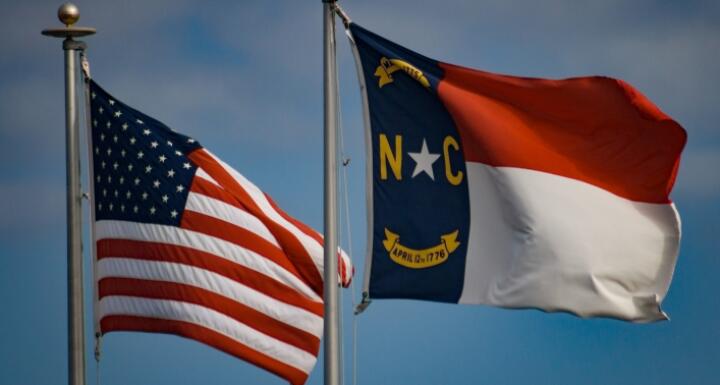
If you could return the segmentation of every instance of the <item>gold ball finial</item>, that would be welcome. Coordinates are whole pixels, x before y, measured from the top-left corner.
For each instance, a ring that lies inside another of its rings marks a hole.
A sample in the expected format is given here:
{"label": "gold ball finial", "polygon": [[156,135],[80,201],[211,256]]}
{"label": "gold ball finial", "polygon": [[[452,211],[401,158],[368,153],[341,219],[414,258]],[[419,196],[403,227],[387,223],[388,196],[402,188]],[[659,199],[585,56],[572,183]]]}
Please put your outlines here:
{"label": "gold ball finial", "polygon": [[60,21],[68,27],[74,24],[78,21],[80,16],[78,7],[73,4],[68,2],[61,5],[58,10],[58,17]]}

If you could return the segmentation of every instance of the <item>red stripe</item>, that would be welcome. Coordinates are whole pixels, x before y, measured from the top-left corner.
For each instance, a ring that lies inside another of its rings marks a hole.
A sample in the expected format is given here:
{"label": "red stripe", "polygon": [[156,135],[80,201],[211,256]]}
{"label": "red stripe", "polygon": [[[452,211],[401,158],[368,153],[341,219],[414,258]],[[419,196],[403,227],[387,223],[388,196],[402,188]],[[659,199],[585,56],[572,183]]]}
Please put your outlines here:
{"label": "red stripe", "polygon": [[289,272],[301,279],[303,278],[296,269],[296,267],[284,252],[279,248],[255,233],[246,229],[207,215],[200,213],[186,210],[183,215],[180,225],[183,229],[194,231],[218,238],[232,243],[252,251],[274,262]]}
{"label": "red stripe", "polygon": [[127,278],[113,278],[100,279],[98,286],[99,298],[116,295],[180,301],[199,305],[214,310],[267,335],[303,350],[313,355],[318,355],[320,341],[317,337],[307,332],[275,319],[239,302],[210,291],[196,287],[179,283],[155,281]]}
{"label": "red stripe", "polygon": [[498,75],[440,63],[446,74],[438,87],[439,96],[452,116],[462,139],[463,150],[466,161],[483,163],[487,165],[524,168],[560,175],[589,183],[631,200],[655,203],[667,203],[676,176],[680,154],[686,142],[686,133],[680,125],[662,112],[649,100],[627,83],[612,78],[592,77],[558,80],[531,79]]}
{"label": "red stripe", "polygon": [[[324,248],[324,238],[308,226],[301,222],[290,216],[279,207],[276,203],[269,195],[265,194],[266,197],[271,206],[285,219],[294,225],[305,234],[315,241],[320,247]],[[346,281],[346,267],[344,263],[340,253],[338,253],[338,268],[340,273],[341,281]]]}
{"label": "red stripe", "polygon": [[190,191],[211,198],[218,200],[246,212],[249,212],[247,208],[234,196],[213,183],[200,177],[195,177],[191,186]]}
{"label": "red stripe", "polygon": [[[230,194],[223,190],[215,184],[202,178],[196,178],[191,187],[191,191],[198,194],[221,201],[242,210],[247,211],[245,207],[236,199]],[[270,204],[280,215],[318,243],[320,247],[324,247],[324,241],[322,236],[308,226],[290,216],[279,207],[269,195],[264,194]],[[338,265],[343,286],[347,287],[351,283],[352,276],[348,277],[347,267],[342,258],[340,253],[338,253]]]}
{"label": "red stripe", "polygon": [[244,360],[252,364],[260,367],[285,379],[293,385],[303,385],[309,376],[300,370],[268,356],[211,329],[187,322],[157,319],[147,317],[125,316],[113,316],[103,317],[100,322],[102,334],[114,331],[134,331],[173,334],[196,340]]}
{"label": "red stripe", "polygon": [[[271,206],[286,220],[293,224],[305,234],[315,240],[320,246],[324,248],[324,241],[323,237],[307,225],[290,216],[278,206],[274,200],[269,195],[265,194],[266,197]],[[338,252],[338,264],[341,280],[344,287],[348,286],[350,282],[348,279],[347,268],[342,258],[341,253]]]}
{"label": "red stripe", "polygon": [[315,231],[308,226],[294,218],[289,215],[279,207],[276,203],[269,195],[264,193],[265,197],[276,212],[286,220],[294,225],[302,232],[308,236],[313,239],[321,246],[323,246],[324,242],[323,238]]}
{"label": "red stripe", "polygon": [[239,200],[248,210],[252,214],[262,221],[279,242],[283,249],[288,255],[303,279],[319,296],[323,296],[323,284],[321,275],[307,251],[297,238],[288,230],[268,217],[257,205],[244,189],[219,163],[203,150],[199,150],[191,153],[188,157],[206,172],[226,190]]}
{"label": "red stripe", "polygon": [[293,288],[263,274],[228,260],[206,252],[186,247],[160,243],[113,239],[104,239],[97,242],[97,258],[116,257],[177,263],[204,269],[221,275],[285,303],[304,309],[321,317],[323,316],[323,303],[315,302]]}

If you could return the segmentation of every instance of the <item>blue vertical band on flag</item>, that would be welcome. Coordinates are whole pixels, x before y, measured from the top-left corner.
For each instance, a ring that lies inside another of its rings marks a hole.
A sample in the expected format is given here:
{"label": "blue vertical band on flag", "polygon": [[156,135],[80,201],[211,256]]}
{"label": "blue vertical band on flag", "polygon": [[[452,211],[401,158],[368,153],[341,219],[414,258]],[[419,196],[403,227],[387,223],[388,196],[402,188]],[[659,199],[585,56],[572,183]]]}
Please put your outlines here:
{"label": "blue vertical band on flag", "polygon": [[372,203],[373,211],[371,269],[368,291],[371,298],[405,298],[458,303],[463,287],[469,225],[469,202],[465,166],[459,134],[450,115],[436,94],[436,87],[442,76],[442,71],[434,61],[384,39],[352,23],[350,28],[360,56],[370,113],[372,152]]}

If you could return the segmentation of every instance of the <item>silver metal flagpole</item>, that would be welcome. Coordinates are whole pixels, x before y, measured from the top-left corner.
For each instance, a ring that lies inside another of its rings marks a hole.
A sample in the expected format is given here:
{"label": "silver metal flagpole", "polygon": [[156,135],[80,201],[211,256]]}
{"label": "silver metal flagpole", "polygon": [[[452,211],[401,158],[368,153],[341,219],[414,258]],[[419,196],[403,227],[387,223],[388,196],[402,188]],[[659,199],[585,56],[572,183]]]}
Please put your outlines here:
{"label": "silver metal flagpole", "polygon": [[94,34],[96,29],[72,26],[79,18],[79,9],[71,3],[65,3],[58,10],[58,17],[66,28],[44,29],[42,35],[64,38],[63,47],[65,54],[66,153],[67,199],[67,234],[68,284],[68,319],[69,385],[85,385],[84,326],[82,256],[81,200],[79,134],[76,88],[76,79],[77,71],[76,64],[78,51],[85,50],[85,42],[73,40],[74,37],[80,37]]}
{"label": "silver metal flagpole", "polygon": [[340,350],[338,296],[337,253],[337,172],[336,146],[337,138],[337,97],[335,43],[335,20],[334,16],[335,0],[323,0],[324,66],[324,240],[324,385],[340,385]]}

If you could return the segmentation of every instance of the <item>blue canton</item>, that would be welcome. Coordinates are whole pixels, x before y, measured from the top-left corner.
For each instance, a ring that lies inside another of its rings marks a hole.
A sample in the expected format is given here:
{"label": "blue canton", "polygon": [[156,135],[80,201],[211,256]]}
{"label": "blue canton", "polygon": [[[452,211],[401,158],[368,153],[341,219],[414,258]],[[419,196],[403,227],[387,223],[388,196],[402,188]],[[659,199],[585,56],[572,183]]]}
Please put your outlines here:
{"label": "blue canton", "polygon": [[91,101],[92,151],[95,215],[96,220],[118,220],[179,226],[194,174],[197,167],[186,155],[201,147],[195,140],[174,131],[162,123],[122,103],[91,81],[90,85]]}

